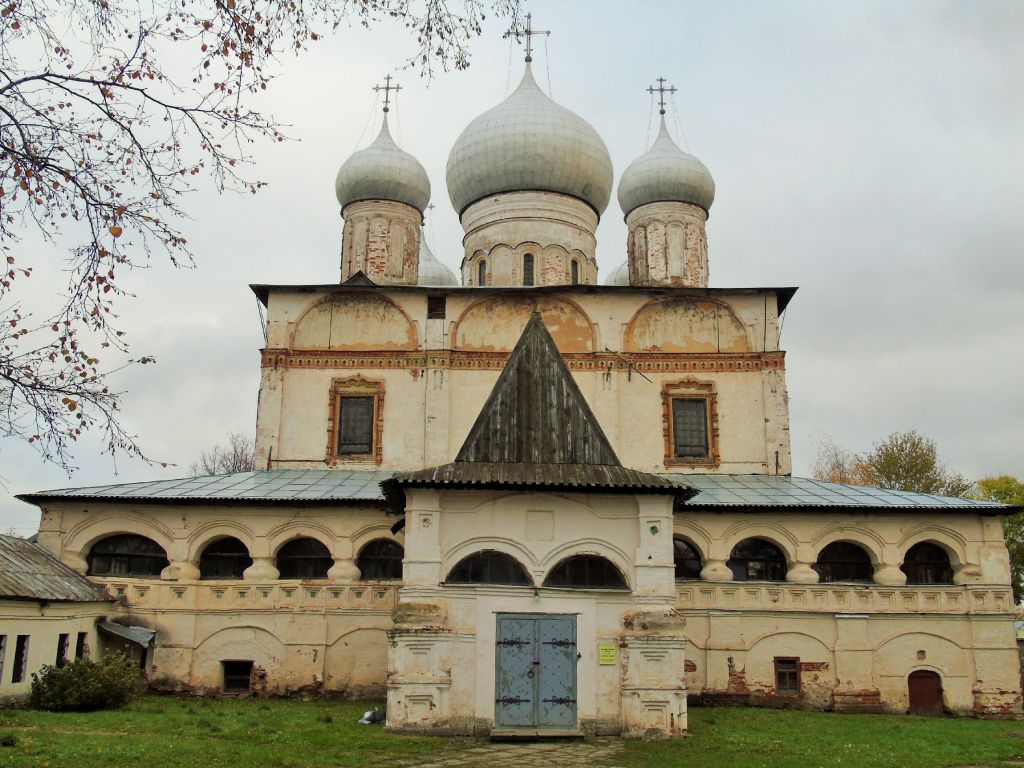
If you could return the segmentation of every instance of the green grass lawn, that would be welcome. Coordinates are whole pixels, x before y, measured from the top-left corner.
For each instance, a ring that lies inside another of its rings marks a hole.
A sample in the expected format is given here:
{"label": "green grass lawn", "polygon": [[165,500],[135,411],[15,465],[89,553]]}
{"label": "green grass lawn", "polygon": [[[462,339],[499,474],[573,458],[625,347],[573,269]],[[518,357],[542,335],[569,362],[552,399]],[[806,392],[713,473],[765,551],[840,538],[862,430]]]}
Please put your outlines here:
{"label": "green grass lawn", "polygon": [[[271,700],[197,700],[146,695],[120,711],[79,714],[59,714],[20,710],[0,710],[0,744],[6,735],[14,734],[15,746],[0,746],[0,766],[15,768],[199,768],[223,766],[233,768],[385,767],[410,758],[418,762],[472,745],[468,740],[387,735],[379,726],[360,726],[355,722],[368,705],[362,702]],[[1024,722],[814,713],[790,711],[722,708],[690,710],[690,738],[668,742],[627,742],[613,764],[638,768],[821,768],[835,766],[921,768],[975,764],[1024,756]]]}

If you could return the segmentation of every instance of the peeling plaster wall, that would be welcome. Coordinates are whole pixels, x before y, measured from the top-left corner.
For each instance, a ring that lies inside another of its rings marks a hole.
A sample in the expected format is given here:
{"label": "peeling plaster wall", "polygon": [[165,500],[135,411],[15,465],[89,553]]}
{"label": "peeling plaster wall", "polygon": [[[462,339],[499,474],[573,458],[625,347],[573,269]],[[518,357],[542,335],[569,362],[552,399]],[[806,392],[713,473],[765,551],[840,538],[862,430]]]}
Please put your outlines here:
{"label": "peeling plaster wall", "polygon": [[[717,398],[718,464],[671,466],[671,471],[708,471],[770,474],[791,472],[788,408],[783,353],[779,352],[775,296],[738,293],[713,300],[702,294],[671,297],[645,290],[592,294],[583,289],[535,296],[466,292],[447,294],[445,320],[426,320],[426,294],[418,292],[339,289],[336,293],[272,292],[268,313],[268,344],[264,357],[257,426],[257,466],[277,468],[322,467],[327,456],[331,381],[356,376],[384,383],[381,469],[413,469],[453,460],[535,305],[624,465],[648,471],[667,470],[662,387],[685,380],[709,385]],[[424,339],[429,323],[432,338]]]}

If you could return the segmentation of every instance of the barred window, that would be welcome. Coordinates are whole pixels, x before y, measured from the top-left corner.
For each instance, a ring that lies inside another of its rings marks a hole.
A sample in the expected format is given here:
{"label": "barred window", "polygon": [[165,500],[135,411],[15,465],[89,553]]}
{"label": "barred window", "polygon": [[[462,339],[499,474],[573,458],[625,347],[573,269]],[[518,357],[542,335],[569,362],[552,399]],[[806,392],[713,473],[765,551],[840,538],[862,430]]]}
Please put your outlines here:
{"label": "barred window", "polygon": [[93,545],[87,558],[89,576],[119,576],[149,578],[158,578],[162,570],[170,564],[166,553],[160,545],[146,537],[130,534],[123,534],[105,538]]}
{"label": "barred window", "polygon": [[356,564],[360,571],[360,579],[365,580],[401,580],[403,575],[402,561],[404,557],[404,549],[394,541],[387,539],[377,539],[364,546],[357,557]]}
{"label": "barred window", "polygon": [[241,579],[245,570],[252,565],[253,561],[244,543],[233,537],[226,537],[213,542],[206,547],[200,557],[200,579]]}
{"label": "barred window", "polygon": [[373,450],[374,396],[349,396],[344,395],[339,398],[338,455],[371,454]]}
{"label": "barred window", "polygon": [[544,586],[558,588],[628,589],[628,585],[618,568],[606,558],[595,555],[574,555],[557,563],[545,579]]}
{"label": "barred window", "polygon": [[901,569],[907,576],[907,585],[953,584],[953,569],[948,554],[939,546],[930,542],[921,542],[911,547],[906,553]]}
{"label": "barred window", "polygon": [[523,286],[534,286],[534,258],[533,254],[525,254],[523,258]]}
{"label": "barred window", "polygon": [[276,563],[281,579],[318,579],[327,578],[328,570],[332,567],[334,562],[330,552],[324,544],[317,540],[309,538],[299,538],[288,542],[278,551]]}
{"label": "barred window", "polygon": [[675,574],[675,580],[699,579],[702,568],[701,556],[693,545],[681,538],[675,537],[673,541]]}
{"label": "barred window", "polygon": [[522,564],[508,554],[492,550],[485,550],[464,558],[451,570],[445,581],[454,584],[493,584],[531,586],[532,581]]}
{"label": "barred window", "polygon": [[709,456],[708,431],[708,413],[707,400],[703,398],[672,398],[672,407],[674,456],[678,458],[687,457],[705,457]]}
{"label": "barred window", "polygon": [[748,538],[738,543],[733,549],[727,564],[733,575],[735,581],[759,580],[764,581],[785,581],[787,568],[785,556],[776,545],[766,540],[757,538]]}
{"label": "barred window", "polygon": [[819,553],[817,561],[813,567],[819,576],[819,581],[823,583],[836,582],[873,582],[873,567],[869,555],[863,548],[856,544],[841,541],[831,543]]}

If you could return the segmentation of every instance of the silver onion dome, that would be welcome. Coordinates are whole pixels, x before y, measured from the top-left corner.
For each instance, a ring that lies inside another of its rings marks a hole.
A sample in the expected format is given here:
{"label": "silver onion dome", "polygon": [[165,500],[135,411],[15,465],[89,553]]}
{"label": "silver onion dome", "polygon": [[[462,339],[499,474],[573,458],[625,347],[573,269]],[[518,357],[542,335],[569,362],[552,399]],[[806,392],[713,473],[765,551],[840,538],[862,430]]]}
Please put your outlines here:
{"label": "silver onion dome", "polygon": [[629,286],[630,284],[628,260],[621,264],[612,271],[606,279],[604,284],[607,286]]}
{"label": "silver onion dome", "polygon": [[446,174],[449,196],[454,207],[460,215],[473,202],[498,193],[516,191],[550,191],[578,198],[588,204],[600,215],[607,207],[613,183],[613,168],[607,148],[593,127],[583,119],[553,101],[537,86],[528,63],[521,83],[505,101],[477,117],[465,128],[450,152]]}
{"label": "silver onion dome", "polygon": [[427,244],[425,236],[421,233],[420,242],[418,276],[417,285],[440,287],[449,286],[455,286],[459,284],[454,272],[436,258]]}
{"label": "silver onion dome", "polygon": [[399,148],[390,135],[386,113],[380,133],[371,145],[348,158],[338,172],[335,183],[336,196],[343,210],[350,203],[365,200],[384,200],[400,202],[411,206],[422,212],[430,200],[431,189],[429,179],[422,165],[413,156]]}
{"label": "silver onion dome", "polygon": [[680,149],[670,137],[663,116],[659,134],[649,150],[631,163],[623,173],[618,186],[618,197],[623,213],[627,215],[638,207],[649,203],[667,201],[691,203],[709,211],[714,199],[715,191],[714,181],[709,171],[700,160]]}

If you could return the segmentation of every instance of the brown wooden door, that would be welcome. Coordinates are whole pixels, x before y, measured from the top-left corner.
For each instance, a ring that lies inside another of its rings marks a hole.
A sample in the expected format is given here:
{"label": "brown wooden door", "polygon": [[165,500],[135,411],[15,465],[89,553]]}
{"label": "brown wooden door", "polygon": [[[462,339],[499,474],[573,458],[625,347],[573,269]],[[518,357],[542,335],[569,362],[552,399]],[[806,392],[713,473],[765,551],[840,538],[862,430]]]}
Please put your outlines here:
{"label": "brown wooden door", "polygon": [[910,714],[915,715],[933,716],[943,714],[942,684],[940,675],[934,671],[921,670],[910,673],[908,680],[909,700],[910,704],[909,709]]}

